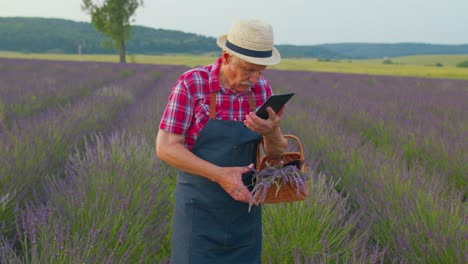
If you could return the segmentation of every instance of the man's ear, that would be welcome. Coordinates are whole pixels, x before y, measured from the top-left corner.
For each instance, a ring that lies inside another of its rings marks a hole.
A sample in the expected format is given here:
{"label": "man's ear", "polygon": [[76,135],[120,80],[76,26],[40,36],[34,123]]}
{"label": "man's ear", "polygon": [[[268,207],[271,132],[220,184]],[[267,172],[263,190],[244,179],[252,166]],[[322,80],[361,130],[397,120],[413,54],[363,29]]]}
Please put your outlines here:
{"label": "man's ear", "polygon": [[223,51],[222,54],[222,60],[223,64],[225,64],[229,63],[229,62],[232,57],[230,54],[225,51]]}

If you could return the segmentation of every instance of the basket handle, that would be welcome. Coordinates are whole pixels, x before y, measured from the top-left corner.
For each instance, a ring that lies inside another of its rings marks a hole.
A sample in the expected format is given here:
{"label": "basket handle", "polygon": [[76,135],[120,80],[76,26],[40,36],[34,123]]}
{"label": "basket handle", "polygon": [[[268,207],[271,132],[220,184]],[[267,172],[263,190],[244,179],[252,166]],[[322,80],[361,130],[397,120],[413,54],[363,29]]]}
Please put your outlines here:
{"label": "basket handle", "polygon": [[295,140],[298,147],[298,153],[299,153],[301,158],[304,159],[303,149],[300,139],[296,136],[291,134],[287,134],[283,136],[288,139],[292,139]]}
{"label": "basket handle", "polygon": [[[298,147],[298,152],[302,160],[303,158],[304,160],[303,148],[300,140],[297,136],[290,134],[284,134],[283,137],[287,139],[291,139],[295,140]],[[259,144],[257,148],[257,162],[261,161],[260,160],[260,146],[263,145],[263,139]]]}

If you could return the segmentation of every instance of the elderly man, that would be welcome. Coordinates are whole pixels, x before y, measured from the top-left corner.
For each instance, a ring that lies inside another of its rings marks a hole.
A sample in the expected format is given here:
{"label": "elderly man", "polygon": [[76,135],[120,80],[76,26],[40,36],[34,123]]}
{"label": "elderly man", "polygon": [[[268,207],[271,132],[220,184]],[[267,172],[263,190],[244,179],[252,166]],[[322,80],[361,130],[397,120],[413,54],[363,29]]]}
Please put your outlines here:
{"label": "elderly man", "polygon": [[280,121],[282,110],[277,113],[268,107],[268,119],[259,118],[254,112],[272,93],[271,84],[264,78],[263,73],[267,66],[279,63],[281,59],[279,52],[273,45],[273,31],[270,24],[258,20],[239,20],[232,25],[227,35],[220,36],[217,41],[222,50],[222,54],[213,64],[196,68],[186,72],[175,82],[159,126],[159,130],[156,140],[156,151],[158,158],[179,169],[175,193],[175,205],[173,215],[172,250],[171,263],[226,263],[261,263],[261,243],[262,237],[261,206],[257,206],[248,211],[248,205],[251,195],[249,188],[252,184],[252,175],[249,169],[256,163],[256,148],[263,138],[265,154],[272,158],[280,157],[288,144],[280,129]]}

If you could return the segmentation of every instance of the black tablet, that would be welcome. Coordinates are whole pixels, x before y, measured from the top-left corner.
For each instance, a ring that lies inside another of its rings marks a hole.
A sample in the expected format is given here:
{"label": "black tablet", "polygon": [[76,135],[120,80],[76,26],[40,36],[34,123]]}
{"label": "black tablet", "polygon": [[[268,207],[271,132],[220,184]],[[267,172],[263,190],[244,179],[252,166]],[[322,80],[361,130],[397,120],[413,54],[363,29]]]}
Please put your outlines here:
{"label": "black tablet", "polygon": [[266,109],[269,105],[275,112],[278,112],[284,105],[294,94],[295,93],[289,93],[285,94],[273,95],[268,98],[256,112],[256,115],[264,119],[268,119],[268,113]]}

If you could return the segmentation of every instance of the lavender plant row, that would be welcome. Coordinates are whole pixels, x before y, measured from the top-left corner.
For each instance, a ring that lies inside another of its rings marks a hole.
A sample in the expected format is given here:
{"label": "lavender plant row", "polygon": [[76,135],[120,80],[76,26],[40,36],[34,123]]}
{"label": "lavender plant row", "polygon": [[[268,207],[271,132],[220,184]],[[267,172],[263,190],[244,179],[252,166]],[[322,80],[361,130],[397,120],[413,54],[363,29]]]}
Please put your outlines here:
{"label": "lavender plant row", "polygon": [[[19,227],[20,243],[26,254],[13,258],[20,263],[155,263],[164,250],[163,246],[169,229],[170,193],[167,182],[168,173],[151,154],[153,150],[152,144],[126,133],[112,133],[107,136],[97,135],[87,142],[83,150],[70,155],[66,165],[64,178],[49,177],[45,185],[49,195],[46,203],[41,206],[29,207],[22,212]],[[9,256],[13,255],[14,250],[10,247]]]}
{"label": "lavender plant row", "polygon": [[[300,136],[307,138],[308,145],[312,156],[321,158],[320,168],[341,183],[338,189],[347,193],[353,208],[360,208],[364,210],[364,215],[359,226],[370,226],[371,240],[376,241],[380,245],[389,247],[385,258],[402,263],[412,263],[420,261],[424,263],[461,263],[467,256],[463,254],[466,246],[463,241],[467,234],[466,229],[466,222],[467,216],[462,204],[460,195],[452,194],[446,187],[445,181],[436,175],[429,175],[422,169],[407,170],[402,160],[389,157],[368,145],[361,147],[358,139],[347,136],[330,124],[330,120],[314,118],[314,125],[300,127],[309,133],[306,135],[296,131]],[[316,258],[309,254],[308,258]],[[443,252],[438,250],[444,248]]]}
{"label": "lavender plant row", "polygon": [[468,80],[446,80],[399,77],[344,74],[304,72],[292,72],[270,71],[268,77],[275,87],[285,90],[297,92],[300,96],[295,97],[292,104],[303,106],[304,111],[317,111],[340,121],[338,125],[345,128],[350,133],[359,133],[362,144],[369,142],[379,148],[387,150],[405,159],[408,164],[419,163],[446,176],[450,185],[454,185],[456,189],[468,192],[468,160],[465,154],[468,148],[468,144],[465,139],[468,133],[468,103]]}
{"label": "lavender plant row", "polygon": [[468,257],[465,243],[468,232],[466,226],[467,212],[463,204],[463,192],[453,192],[447,183],[447,178],[424,167],[416,164],[407,164],[406,160],[369,143],[363,143],[360,134],[349,130],[341,124],[341,119],[315,108],[300,104],[289,104],[288,115],[284,121],[287,128],[302,138],[304,146],[308,146],[309,163],[316,159],[320,160],[319,169],[336,179],[340,180],[339,188],[348,194],[353,208],[365,210],[359,226],[370,226],[371,239],[381,245],[389,247],[386,254],[388,259],[404,263],[464,263]]}
{"label": "lavender plant row", "polygon": [[2,110],[4,122],[9,125],[15,121],[16,117],[29,117],[50,108],[57,107],[72,102],[80,97],[89,95],[95,90],[114,81],[127,78],[132,75],[139,69],[134,65],[125,68],[118,64],[104,63],[88,63],[84,64],[80,63],[17,59],[0,59],[0,104],[4,108]]}
{"label": "lavender plant row", "polygon": [[17,120],[18,125],[0,134],[0,153],[1,159],[0,163],[2,198],[5,202],[4,210],[0,212],[2,216],[2,234],[9,234],[14,226],[14,209],[18,202],[21,204],[32,198],[42,200],[43,192],[41,183],[46,175],[62,174],[61,170],[68,154],[76,145],[80,145],[85,135],[106,129],[116,117],[121,108],[135,100],[146,89],[150,88],[155,79],[160,76],[152,67],[143,67],[138,73],[124,80],[118,81],[97,90],[91,95],[57,110],[49,111],[30,118]]}
{"label": "lavender plant row", "polygon": [[[89,96],[64,106],[62,111],[52,108],[47,112],[18,120],[18,126],[0,135],[1,148],[10,138],[17,141],[6,152],[0,148],[1,159],[15,160],[16,165],[5,171],[0,163],[0,173],[8,172],[11,178],[1,178],[0,202],[7,206],[9,219],[14,219],[14,207],[22,196],[24,208],[17,213],[18,219],[10,221],[19,230],[6,237],[3,229],[0,238],[0,263],[165,263],[170,253],[170,223],[174,169],[157,161],[153,153],[157,124],[168,97],[170,86],[186,67],[133,65],[134,76],[97,89]],[[377,99],[363,91],[380,91],[381,87],[365,90],[356,89],[349,96],[352,100],[341,100],[341,94],[348,93],[347,83],[371,84],[379,81],[404,85],[409,79],[394,80],[368,76],[312,73],[313,77],[301,72],[267,71],[267,76],[280,91],[292,90],[298,93],[288,105],[282,126],[285,133],[293,133],[300,137],[306,152],[308,165],[322,174],[311,173],[309,197],[304,202],[264,206],[264,262],[270,263],[462,263],[467,257],[463,238],[467,236],[466,210],[461,202],[460,192],[452,193],[446,176],[438,172],[407,161],[398,151],[402,144],[389,147],[385,144],[375,144],[362,131],[382,120],[384,131],[397,143],[400,136],[410,131],[389,112],[400,107],[380,101],[384,118],[378,117],[370,101]],[[446,114],[435,115],[443,108],[437,108],[434,117],[445,118],[446,127],[452,127],[451,118],[456,117],[458,109]],[[311,81],[330,83],[330,91],[312,88]],[[30,193],[23,195],[13,190],[24,190],[26,186],[35,186],[38,191],[36,197]],[[12,180],[14,170],[20,171],[19,180]],[[446,147],[446,137],[440,137],[440,146]],[[456,137],[458,132],[449,129],[450,135]],[[50,160],[54,166],[43,165]],[[421,118],[414,114],[414,122]],[[23,156],[23,163],[16,161]],[[424,131],[426,136],[434,132]],[[369,105],[359,109],[360,104]],[[448,164],[454,162],[450,156]]]}
{"label": "lavender plant row", "polygon": [[383,263],[386,259],[386,248],[371,244],[370,224],[364,222],[360,219],[365,216],[363,210],[350,211],[350,204],[345,194],[336,191],[336,183],[324,174],[308,173],[312,176],[308,198],[303,202],[268,205],[264,205],[264,258],[265,263]]}
{"label": "lavender plant row", "polygon": [[158,125],[169,96],[170,90],[175,81],[184,71],[188,70],[187,66],[160,65],[156,67],[160,73],[160,77],[152,83],[152,89],[146,89],[144,94],[141,95],[139,100],[132,104],[123,111],[119,112],[118,118],[112,126],[112,130],[127,130],[144,138],[150,142],[154,141],[158,129]]}
{"label": "lavender plant row", "polygon": [[[68,218],[60,224],[63,228],[57,231],[57,219],[66,217],[61,213],[49,218],[41,224],[41,232],[36,232],[36,223],[23,219],[22,226],[26,228],[19,234],[27,239],[23,241],[22,248],[29,254],[24,258],[15,257],[28,264],[32,258],[45,260],[50,259],[72,261],[79,260],[81,256],[93,256],[81,259],[86,262],[97,260],[107,262],[150,262],[155,259],[165,260],[170,252],[167,248],[169,236],[165,234],[170,230],[165,219],[171,215],[167,210],[169,195],[166,186],[168,175],[174,174],[173,170],[167,166],[158,166],[152,169],[153,177],[144,171],[148,164],[154,164],[153,148],[152,144],[138,142],[132,135],[127,135],[125,131],[140,131],[147,119],[148,114],[158,105],[157,87],[168,84],[168,79],[172,77],[171,81],[186,67],[170,66],[152,66],[150,72],[141,71],[141,75],[128,83],[134,93],[140,90],[137,100],[133,100],[126,108],[121,108],[114,121],[105,128],[106,133],[102,134],[94,140],[92,144],[87,144],[86,150],[93,148],[92,156],[105,156],[123,163],[113,165],[125,168],[129,165],[120,157],[118,148],[136,151],[147,159],[151,159],[153,162],[135,163],[134,173],[140,173],[140,182],[137,177],[128,177],[128,183],[121,186],[128,192],[133,192],[136,185],[140,184],[146,186],[148,180],[155,180],[154,184],[158,184],[163,190],[157,192],[145,192],[138,196],[140,200],[151,202],[154,208],[142,208],[142,212],[155,212],[143,218],[140,214],[128,214],[138,209],[122,208],[120,203],[112,206],[101,199],[94,199],[95,195],[84,195],[89,199],[81,203],[90,208],[99,208],[82,217],[87,217],[95,219],[97,213],[105,213],[101,216],[106,219],[104,225],[111,224],[109,219],[113,219],[107,211],[112,210],[114,214],[127,214],[126,220],[135,223],[132,230],[121,224],[123,219],[117,218],[115,222],[115,227],[105,232],[98,233],[95,227],[96,223],[87,225],[75,230],[70,230],[73,221]],[[77,208],[72,204],[64,203],[64,199],[56,196],[45,199],[52,204],[61,203],[57,205],[50,205],[46,208],[32,208],[23,214],[29,215],[29,219],[38,219],[37,215],[44,215],[43,211],[71,208],[70,215]],[[96,175],[103,175],[102,180],[108,180],[113,182],[114,174],[109,175],[109,167],[101,166],[80,174],[79,180],[94,182]],[[119,237],[118,243],[109,245],[124,251],[123,254],[112,251],[110,246],[108,251],[94,251],[94,245],[84,247],[84,243],[88,243],[91,236],[95,245],[107,245],[112,238]],[[62,230],[62,238],[77,237],[83,237],[79,242],[81,246],[77,246],[75,241],[68,241],[69,245],[54,247],[56,241],[47,236],[51,234],[59,235]],[[54,180],[49,180],[46,185],[49,189],[48,193],[57,193],[58,188],[56,182],[62,182],[56,176]],[[43,239],[33,248],[29,238],[35,234]],[[136,235],[128,239],[128,243],[119,244],[123,233],[127,238],[129,232]],[[74,189],[75,183],[68,183],[67,194],[83,191]],[[101,141],[112,141],[112,151],[102,147]],[[166,98],[158,98],[161,103],[159,109],[166,103]],[[165,201],[164,206],[153,202],[159,199]],[[151,130],[143,134],[152,133],[154,139],[155,125]],[[154,177],[154,173],[165,176],[164,181],[159,177]],[[68,170],[65,174],[65,179],[70,179]],[[136,203],[132,206],[141,208],[141,203]],[[14,255],[14,250],[10,249],[7,254]],[[87,156],[78,152],[75,157]],[[132,138],[131,143],[125,143],[127,138]],[[116,91],[105,89],[108,94]],[[88,186],[87,190],[93,190],[93,186]],[[82,232],[86,227],[89,232]],[[96,188],[105,184],[99,183]],[[118,172],[112,168],[113,174]],[[148,239],[155,243],[147,243]],[[147,235],[147,239],[140,239]],[[160,228],[156,231],[152,228]],[[141,152],[142,148],[147,151]],[[51,245],[49,241],[54,241]]]}

